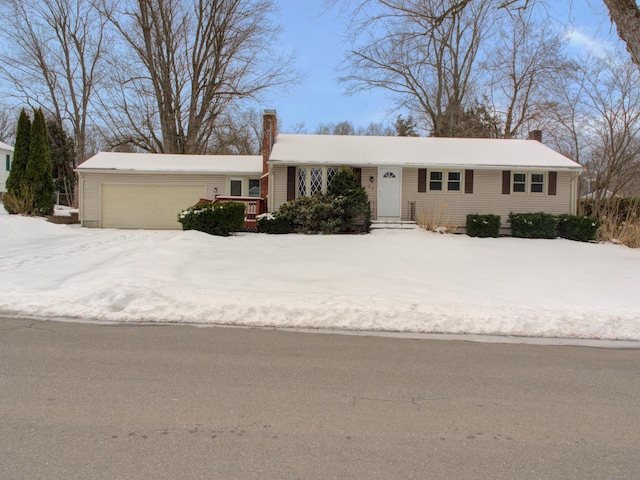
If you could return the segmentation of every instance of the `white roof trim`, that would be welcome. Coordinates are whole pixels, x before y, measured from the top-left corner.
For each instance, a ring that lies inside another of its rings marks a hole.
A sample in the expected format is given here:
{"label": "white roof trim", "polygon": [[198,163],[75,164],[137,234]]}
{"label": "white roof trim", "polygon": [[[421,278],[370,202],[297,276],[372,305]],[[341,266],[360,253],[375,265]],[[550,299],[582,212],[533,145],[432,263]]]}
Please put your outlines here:
{"label": "white roof trim", "polygon": [[5,150],[14,151],[14,147],[11,146],[3,142],[0,142],[0,149]]}

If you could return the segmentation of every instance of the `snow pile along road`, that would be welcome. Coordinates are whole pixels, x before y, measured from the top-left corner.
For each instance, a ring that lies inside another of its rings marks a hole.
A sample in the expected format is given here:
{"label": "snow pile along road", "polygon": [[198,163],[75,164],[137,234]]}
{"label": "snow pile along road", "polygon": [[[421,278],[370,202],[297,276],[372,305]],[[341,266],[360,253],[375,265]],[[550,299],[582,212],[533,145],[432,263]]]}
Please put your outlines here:
{"label": "snow pile along road", "polygon": [[126,322],[175,322],[343,329],[640,340],[640,251],[609,244],[586,244],[564,240],[476,239],[461,235],[441,235],[420,231],[376,231],[370,235],[330,236],[240,234],[226,239],[197,232],[98,230],[51,224],[41,219],[6,215],[4,210],[0,216],[0,314]]}

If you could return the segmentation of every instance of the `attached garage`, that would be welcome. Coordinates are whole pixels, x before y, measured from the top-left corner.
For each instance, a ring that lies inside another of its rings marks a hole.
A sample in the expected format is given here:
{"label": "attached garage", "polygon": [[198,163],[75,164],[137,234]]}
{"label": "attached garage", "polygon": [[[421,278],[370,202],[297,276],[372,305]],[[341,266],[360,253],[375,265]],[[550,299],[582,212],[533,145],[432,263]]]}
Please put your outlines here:
{"label": "attached garage", "polygon": [[103,184],[101,186],[101,224],[102,228],[145,229],[180,229],[181,225],[177,220],[178,213],[187,208],[206,196],[206,188],[204,184],[198,185],[170,185],[148,184]]}
{"label": "attached garage", "polygon": [[207,156],[143,154],[104,152],[89,159],[78,167],[80,199],[80,221],[83,226],[97,228],[146,229],[180,229],[181,225],[177,220],[178,213],[203,199],[213,200],[218,196],[255,196],[255,189],[250,189],[262,175],[262,156]]}

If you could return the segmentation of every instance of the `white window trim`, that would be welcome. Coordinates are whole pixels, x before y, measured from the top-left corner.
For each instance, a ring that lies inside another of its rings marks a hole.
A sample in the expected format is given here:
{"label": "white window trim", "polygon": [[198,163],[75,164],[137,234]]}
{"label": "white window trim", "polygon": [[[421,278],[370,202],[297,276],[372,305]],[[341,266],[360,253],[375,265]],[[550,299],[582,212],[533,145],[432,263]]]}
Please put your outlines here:
{"label": "white window trim", "polygon": [[[511,184],[511,194],[518,195],[529,195],[540,196],[547,195],[548,183],[547,172],[541,171],[512,171],[510,180]],[[525,192],[516,192],[514,189],[514,178],[516,174],[520,174],[525,175]],[[543,179],[542,186],[542,192],[531,192],[532,180],[532,175],[538,175],[536,174],[542,175]]]}
{"label": "white window trim", "polygon": [[306,170],[305,181],[305,197],[311,197],[311,169],[320,169],[321,171],[322,182],[321,191],[322,194],[326,194],[328,186],[327,183],[328,175],[328,170],[332,169],[339,170],[339,167],[335,167],[331,166],[330,167],[310,166],[298,166],[296,172],[296,194],[298,197],[300,192],[299,177],[299,170],[302,169]]}
{"label": "white window trim", "polygon": [[[252,177],[248,178],[246,183],[247,185],[247,192],[246,190],[247,197],[250,197],[250,184],[251,181],[256,181],[258,182],[258,186],[259,188],[260,189],[260,180],[259,178],[250,178]],[[259,190],[259,193],[257,197],[251,197],[252,198],[260,198],[260,190]]]}
{"label": "white window trim", "polygon": [[[458,194],[464,194],[465,183],[464,182],[465,171],[456,169],[427,169],[427,191],[435,193]],[[437,190],[431,189],[431,172],[438,172],[442,173],[442,190]],[[460,173],[460,188],[457,190],[449,190],[448,186],[449,180],[448,173]]]}
{"label": "white window trim", "polygon": [[237,181],[241,182],[241,194],[238,196],[242,197],[245,196],[245,183],[243,178],[239,177],[230,177],[228,180],[228,196],[235,196],[237,195],[232,195],[232,190],[231,186],[232,182]]}

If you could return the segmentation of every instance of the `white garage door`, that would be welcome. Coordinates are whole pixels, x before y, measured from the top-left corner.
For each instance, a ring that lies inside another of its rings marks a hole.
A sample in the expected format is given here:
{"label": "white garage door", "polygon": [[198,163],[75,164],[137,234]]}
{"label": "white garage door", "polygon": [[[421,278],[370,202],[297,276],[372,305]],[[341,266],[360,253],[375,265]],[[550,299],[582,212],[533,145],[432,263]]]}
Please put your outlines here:
{"label": "white garage door", "polygon": [[195,204],[201,198],[205,196],[206,190],[205,185],[169,185],[147,184],[101,184],[101,228],[164,229],[182,229],[181,224],[176,220],[179,212]]}

